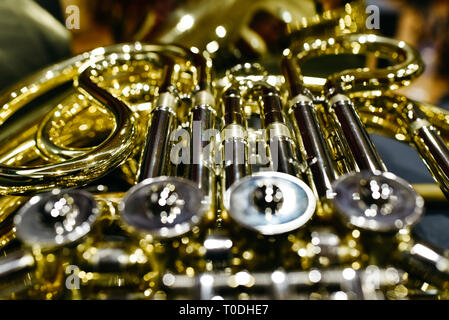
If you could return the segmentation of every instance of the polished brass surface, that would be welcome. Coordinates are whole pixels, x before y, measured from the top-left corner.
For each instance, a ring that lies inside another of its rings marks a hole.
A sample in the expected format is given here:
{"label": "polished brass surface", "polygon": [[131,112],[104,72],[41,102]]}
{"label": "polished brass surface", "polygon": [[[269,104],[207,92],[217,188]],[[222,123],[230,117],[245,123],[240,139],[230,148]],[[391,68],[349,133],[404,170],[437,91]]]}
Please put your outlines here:
{"label": "polished brass surface", "polygon": [[[447,205],[449,186],[448,112],[397,93],[396,89],[408,85],[423,72],[424,65],[417,51],[405,43],[366,32],[362,1],[352,1],[341,8],[317,13],[315,0],[298,3],[267,1],[223,1],[223,12],[210,12],[208,5],[174,15],[172,26],[167,26],[159,40],[186,45],[127,43],[99,48],[46,68],[0,95],[0,298],[71,299],[143,299],[214,298],[237,299],[259,298],[282,299],[448,299],[449,259],[446,249],[435,246],[413,232],[427,205]],[[416,149],[438,184],[412,184],[388,172],[367,132],[376,133],[408,144]],[[272,48],[266,46],[249,18],[269,12],[270,19],[283,19],[285,41],[276,41]],[[310,63],[346,56],[361,58],[367,65],[313,73]],[[376,68],[376,60],[388,60],[388,67]],[[225,21],[212,19],[218,14],[233,18]],[[245,39],[253,48],[241,46]]]}

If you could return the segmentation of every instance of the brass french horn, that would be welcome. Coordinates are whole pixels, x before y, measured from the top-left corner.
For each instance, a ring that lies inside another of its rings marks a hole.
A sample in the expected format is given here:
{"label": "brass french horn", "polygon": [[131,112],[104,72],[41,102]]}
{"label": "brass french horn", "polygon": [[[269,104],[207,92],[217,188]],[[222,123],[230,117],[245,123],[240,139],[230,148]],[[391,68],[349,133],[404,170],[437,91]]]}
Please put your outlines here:
{"label": "brass french horn", "polygon": [[[440,192],[421,190],[388,170],[367,132],[375,132],[414,146],[445,195],[449,195],[449,150],[447,144],[447,112],[394,92],[422,74],[423,64],[418,52],[405,43],[365,32],[361,2],[354,1],[342,8],[293,20],[287,31],[289,47],[276,55],[276,65],[258,57],[269,66],[243,61],[232,67],[220,63],[217,50],[201,50],[205,43],[189,43],[190,48],[169,44],[128,43],[95,49],[45,69],[7,90],[0,97],[0,298],[78,299],[121,298],[136,299],[211,298],[342,299],[411,299],[424,296],[439,299],[448,297],[449,256],[412,233],[431,198],[441,198]],[[371,54],[389,60],[389,67],[362,66],[324,75],[308,74],[307,63],[330,56]],[[180,38],[196,30],[179,25],[176,35]],[[232,51],[235,47],[222,36],[216,45]]]}

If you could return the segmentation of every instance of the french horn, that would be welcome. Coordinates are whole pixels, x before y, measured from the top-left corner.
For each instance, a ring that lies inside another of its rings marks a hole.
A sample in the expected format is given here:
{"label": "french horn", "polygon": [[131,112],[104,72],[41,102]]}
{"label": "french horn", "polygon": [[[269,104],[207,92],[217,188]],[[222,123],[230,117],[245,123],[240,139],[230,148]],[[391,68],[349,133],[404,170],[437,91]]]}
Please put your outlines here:
{"label": "french horn", "polygon": [[[423,298],[444,299],[448,297],[449,259],[446,248],[437,247],[413,231],[425,214],[426,203],[449,196],[449,150],[447,144],[448,112],[394,92],[423,73],[423,63],[417,51],[405,43],[366,32],[359,21],[357,2],[337,11],[301,20],[290,28],[290,46],[277,56],[277,72],[251,60],[220,70],[209,53],[172,44],[127,43],[94,49],[45,69],[9,89],[0,96],[0,164],[0,298],[67,299],[194,299],[411,299]],[[389,171],[370,136],[372,131],[415,147],[440,188],[421,189]],[[307,64],[316,59],[347,55],[373,55],[391,62],[385,69],[371,65],[322,75],[309,74]]]}

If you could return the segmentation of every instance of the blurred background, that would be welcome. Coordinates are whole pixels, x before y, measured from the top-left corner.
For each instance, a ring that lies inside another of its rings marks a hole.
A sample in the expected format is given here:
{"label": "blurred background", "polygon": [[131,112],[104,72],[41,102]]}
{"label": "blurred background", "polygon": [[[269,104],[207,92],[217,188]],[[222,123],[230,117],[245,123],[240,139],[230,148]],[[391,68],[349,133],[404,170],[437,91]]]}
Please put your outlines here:
{"label": "blurred background", "polygon": [[374,32],[406,41],[419,50],[426,64],[426,72],[405,91],[409,97],[449,108],[449,60],[444,58],[449,54],[449,0],[376,0],[356,1],[334,0],[238,0],[206,1],[200,0],[1,0],[0,5],[0,89],[4,89],[36,70],[61,59],[89,50],[114,43],[130,41],[175,42],[189,47],[194,46],[207,50],[219,57],[216,67],[228,67],[242,60],[260,59],[267,51],[275,55],[287,45],[288,40],[286,36],[295,23],[318,13],[343,7],[347,2],[361,2],[365,6],[376,4],[380,10],[380,29]]}

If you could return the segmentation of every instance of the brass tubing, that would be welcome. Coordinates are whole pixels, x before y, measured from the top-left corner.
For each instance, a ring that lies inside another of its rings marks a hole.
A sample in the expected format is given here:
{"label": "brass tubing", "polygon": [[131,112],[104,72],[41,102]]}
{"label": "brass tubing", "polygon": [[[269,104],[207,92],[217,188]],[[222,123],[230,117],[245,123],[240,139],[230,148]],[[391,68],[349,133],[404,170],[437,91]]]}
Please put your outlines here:
{"label": "brass tubing", "polygon": [[121,163],[129,155],[132,150],[132,143],[135,133],[132,114],[128,107],[122,102],[114,97],[91,81],[90,76],[91,69],[87,68],[79,77],[80,86],[93,94],[95,98],[108,106],[116,119],[116,126],[114,130],[105,142],[82,156],[58,163],[34,167],[18,168],[4,166],[0,167],[0,192],[6,194],[24,194],[30,191],[42,190],[46,190],[61,186],[67,187],[72,186],[78,186],[84,184],[88,181],[98,178]]}
{"label": "brass tubing", "polygon": [[358,115],[352,102],[345,96],[342,94],[332,93],[328,95],[330,110],[333,114],[337,124],[338,124],[337,129],[342,139],[345,139],[351,151],[353,159],[359,170],[369,170],[373,172],[378,171],[388,171],[383,161],[377,151]]}
{"label": "brass tubing", "polygon": [[160,88],[159,97],[155,110],[153,110],[142,156],[141,166],[138,174],[137,183],[146,179],[163,175],[165,170],[167,158],[167,148],[169,135],[175,119],[175,113],[174,109],[177,103],[177,99],[172,91],[172,79],[174,63],[169,57],[164,57],[164,64],[165,65],[163,83]]}
{"label": "brass tubing", "polygon": [[222,99],[223,99],[224,128],[222,133],[224,142],[224,161],[225,191],[235,182],[239,180],[248,174],[246,165],[247,161],[245,137],[244,138],[245,122],[241,105],[241,99],[239,91],[235,88],[231,87],[224,92]]}
{"label": "brass tubing", "polygon": [[[407,140],[418,151],[429,170],[444,192],[449,198],[449,148],[442,138],[440,133],[431,123],[438,120],[427,118],[436,112],[435,108],[392,93],[390,91],[409,84],[415,78],[423,72],[424,66],[419,54],[416,50],[404,42],[371,34],[349,34],[321,40],[319,46],[312,43],[304,43],[300,51],[296,56],[301,64],[312,58],[328,55],[351,54],[363,54],[376,53],[376,57],[385,58],[394,63],[390,66],[376,69],[362,68],[346,70],[332,75],[327,80],[327,90],[334,90],[327,96],[334,99],[331,108],[335,111],[334,116],[341,121],[340,134],[345,136],[350,144],[357,162],[360,168],[377,169],[385,169],[384,164],[373,147],[360,120],[349,99],[372,100],[375,107],[387,109],[396,114],[399,121],[407,127]],[[437,119],[441,119],[445,112],[441,111]],[[312,89],[317,89],[314,84]]]}
{"label": "brass tubing", "polygon": [[[396,231],[401,228],[415,224],[423,213],[423,203],[422,198],[418,196],[408,183],[388,172],[386,167],[379,155],[349,97],[345,95],[344,87],[336,77],[330,76],[323,89],[327,104],[329,114],[333,116],[336,125],[335,129],[341,141],[350,151],[350,158],[355,165],[356,172],[347,172],[341,177],[336,180],[334,175],[318,176],[318,184],[327,182],[331,184],[326,198],[331,199],[333,207],[343,218],[347,224],[368,230],[386,232]],[[308,104],[311,110],[312,98],[307,96],[306,91],[302,89],[303,93],[290,99],[291,106],[297,103]],[[292,77],[294,72],[299,72],[293,62],[286,61],[284,67],[287,80]],[[292,92],[300,92],[298,85],[299,80],[294,80]],[[370,210],[376,212],[370,216],[365,215]],[[325,204],[327,199],[320,197],[320,202]],[[376,193],[382,188],[382,195]],[[300,115],[296,123],[302,120]],[[316,121],[308,121],[314,123],[318,128]],[[402,207],[401,202],[408,203]],[[391,219],[395,216],[395,220]]]}
{"label": "brass tubing", "polygon": [[322,131],[319,125],[315,111],[312,94],[306,89],[302,82],[300,72],[295,59],[284,57],[282,61],[282,68],[289,90],[289,98],[290,100],[288,112],[294,127],[300,150],[305,164],[309,172],[307,173],[309,183],[313,188],[315,195],[322,201],[330,196],[333,191],[332,184],[337,178],[336,172],[330,155],[325,143]]}
{"label": "brass tubing", "polygon": [[293,142],[291,137],[289,128],[286,126],[284,117],[282,111],[282,103],[279,94],[277,90],[267,85],[259,85],[260,89],[261,99],[263,126],[268,132],[267,132],[272,159],[275,171],[282,172],[295,176],[297,176],[298,171],[296,165],[297,161],[293,147]]}
{"label": "brass tubing", "polygon": [[405,111],[413,111],[411,112],[403,112],[403,116],[405,119],[408,115],[408,125],[412,144],[421,156],[430,172],[436,181],[440,186],[445,195],[449,200],[449,149],[447,144],[443,140],[440,135],[440,132],[429,122],[424,114],[413,101]]}
{"label": "brass tubing", "polygon": [[211,181],[213,174],[213,170],[212,165],[213,161],[212,156],[212,149],[207,150],[205,149],[209,144],[214,142],[211,136],[206,137],[215,126],[216,121],[215,100],[212,89],[212,81],[206,59],[200,54],[192,54],[195,67],[197,71],[196,78],[197,85],[195,87],[193,102],[193,106],[190,112],[189,122],[190,124],[190,142],[191,162],[188,167],[188,178],[196,183],[200,189],[212,197],[211,190],[213,181]]}

